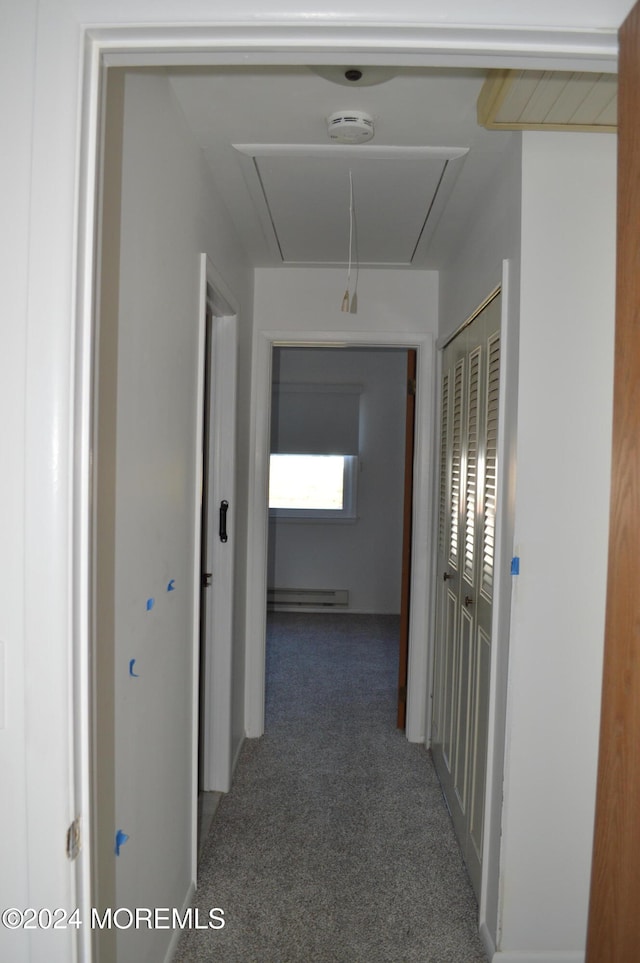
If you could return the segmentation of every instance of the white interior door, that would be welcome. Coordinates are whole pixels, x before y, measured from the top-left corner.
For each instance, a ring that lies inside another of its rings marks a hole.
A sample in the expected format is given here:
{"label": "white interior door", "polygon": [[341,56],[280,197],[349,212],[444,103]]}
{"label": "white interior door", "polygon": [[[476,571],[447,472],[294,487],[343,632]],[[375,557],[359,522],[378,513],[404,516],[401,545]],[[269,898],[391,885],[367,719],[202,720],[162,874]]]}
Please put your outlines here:
{"label": "white interior door", "polygon": [[497,469],[497,443],[500,347],[500,296],[496,295],[443,351],[441,401],[440,485],[438,512],[437,611],[432,732],[432,754],[476,893],[479,897],[483,847],[483,829],[487,750],[488,702],[489,698]]}
{"label": "white interior door", "polygon": [[235,532],[235,431],[236,409],[237,331],[236,306],[233,297],[207,258],[203,254],[203,318],[210,314],[210,389],[208,393],[209,417],[208,465],[202,476],[208,479],[207,504],[207,531],[203,533],[202,575],[210,575],[206,588],[201,584],[200,617],[203,623],[201,663],[200,758],[200,790],[226,792],[230,789],[232,764],[232,674]]}

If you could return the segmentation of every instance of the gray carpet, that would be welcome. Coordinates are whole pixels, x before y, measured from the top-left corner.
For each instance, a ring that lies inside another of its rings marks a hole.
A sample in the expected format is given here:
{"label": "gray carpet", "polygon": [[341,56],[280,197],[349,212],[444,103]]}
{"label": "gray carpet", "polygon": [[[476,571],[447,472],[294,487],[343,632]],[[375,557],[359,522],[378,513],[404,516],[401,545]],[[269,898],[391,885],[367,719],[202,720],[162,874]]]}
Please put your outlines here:
{"label": "gray carpet", "polygon": [[242,751],[231,792],[221,800],[202,852],[198,892],[194,904],[205,915],[211,907],[223,907],[227,923],[222,930],[190,930],[182,936],[175,963],[401,963],[484,963],[486,957],[477,933],[477,907],[429,756],[424,747],[408,743],[395,726],[398,620],[393,616],[311,615],[280,613],[269,618],[266,735],[247,742]]}

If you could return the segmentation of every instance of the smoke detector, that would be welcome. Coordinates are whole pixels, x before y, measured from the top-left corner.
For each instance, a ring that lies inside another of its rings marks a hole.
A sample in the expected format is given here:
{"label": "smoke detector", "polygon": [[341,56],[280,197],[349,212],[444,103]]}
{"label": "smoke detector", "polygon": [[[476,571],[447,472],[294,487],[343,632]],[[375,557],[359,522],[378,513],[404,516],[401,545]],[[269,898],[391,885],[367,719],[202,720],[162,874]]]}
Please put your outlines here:
{"label": "smoke detector", "polygon": [[327,118],[329,139],[344,144],[357,144],[364,143],[372,139],[374,135],[374,125],[373,118],[366,112],[350,110],[342,110],[334,113]]}

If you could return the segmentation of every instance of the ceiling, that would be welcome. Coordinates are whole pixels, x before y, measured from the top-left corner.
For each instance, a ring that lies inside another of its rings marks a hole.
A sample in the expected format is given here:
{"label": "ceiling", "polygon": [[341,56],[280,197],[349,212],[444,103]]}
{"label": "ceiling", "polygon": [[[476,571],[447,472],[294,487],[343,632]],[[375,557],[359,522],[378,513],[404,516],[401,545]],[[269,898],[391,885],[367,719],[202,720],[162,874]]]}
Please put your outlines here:
{"label": "ceiling", "polygon": [[[463,235],[471,213],[495,173],[499,159],[514,134],[479,127],[475,108],[488,71],[361,67],[362,77],[355,82],[345,79],[345,68],[263,67],[169,68],[170,82],[253,265],[262,267],[285,265],[344,265],[349,259],[350,228],[352,255],[361,265],[435,269],[445,263]],[[374,119],[375,135],[368,143],[349,145],[332,142],[328,135],[327,118],[337,111],[365,111]],[[350,219],[352,185],[354,217]]]}

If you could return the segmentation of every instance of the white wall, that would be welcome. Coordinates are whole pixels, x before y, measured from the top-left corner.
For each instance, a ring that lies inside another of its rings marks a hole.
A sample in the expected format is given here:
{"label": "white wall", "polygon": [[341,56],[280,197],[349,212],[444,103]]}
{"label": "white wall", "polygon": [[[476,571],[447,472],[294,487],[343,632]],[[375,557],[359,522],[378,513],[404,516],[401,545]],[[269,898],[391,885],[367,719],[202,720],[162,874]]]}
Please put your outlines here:
{"label": "white wall", "polygon": [[[129,73],[125,78],[118,334],[115,559],[115,826],[130,836],[116,860],[115,906],[182,906],[192,881],[191,846],[193,660],[194,518],[197,485],[196,454],[202,441],[196,435],[198,340],[200,324],[200,251],[206,251],[241,304],[240,323],[250,326],[251,280],[223,206],[212,193],[201,153],[189,135],[165,75]],[[156,963],[164,957],[171,931],[157,930],[152,933],[131,929],[117,932],[119,962]],[[128,674],[133,657],[138,679]],[[149,612],[146,600],[156,600]],[[176,589],[166,590],[172,579]]]}
{"label": "white wall", "polygon": [[585,940],[594,808],[605,604],[613,363],[615,232],[615,137],[606,135],[526,133],[523,138],[522,247],[515,552],[521,557],[521,572],[514,585],[510,654],[510,699],[506,772],[502,882],[502,950],[583,951]]}
{"label": "white wall", "polygon": [[502,281],[503,259],[511,259],[516,266],[520,256],[521,139],[520,134],[514,132],[497,165],[486,193],[478,199],[474,208],[468,212],[466,227],[455,255],[441,270],[439,335],[449,337]]}
{"label": "white wall", "polygon": [[[615,208],[615,138],[604,135],[529,133],[516,137],[487,195],[471,215],[467,240],[456,260],[441,274],[442,333],[449,333],[500,280],[502,258],[510,259],[509,297],[507,306],[508,362],[505,381],[508,455],[501,467],[506,524],[503,528],[503,582],[513,553],[521,557],[521,574],[513,583],[510,638],[498,637],[494,702],[495,729],[490,739],[495,765],[489,785],[498,804],[504,790],[504,811],[495,805],[486,855],[485,925],[498,951],[494,961],[554,961],[564,951],[577,961],[584,951],[595,791],[606,575],[614,315]],[[505,711],[507,671],[509,688],[505,746],[500,727]],[[506,756],[502,786],[502,757]]]}
{"label": "white wall", "polygon": [[349,612],[398,613],[400,608],[404,465],[404,433],[406,406],[406,351],[365,349],[281,349],[277,350],[279,381],[293,383],[360,384],[360,468],[357,485],[357,519],[347,522],[310,522],[270,519],[270,569],[267,582],[270,586],[308,588],[346,588],[350,591]]}
{"label": "white wall", "polygon": [[487,788],[488,800],[484,842],[482,924],[489,939],[488,949],[498,944],[503,771],[509,642],[511,592],[510,563],[513,552],[513,520],[517,461],[515,449],[517,400],[518,338],[521,242],[522,136],[513,133],[509,147],[502,156],[489,189],[469,215],[465,237],[456,257],[441,273],[440,298],[441,307],[440,330],[443,337],[450,335],[499,284],[503,284],[501,346],[501,386],[500,417],[503,438],[498,480],[498,501],[505,511],[498,517],[494,605],[497,629],[492,640],[492,680],[489,711]]}
{"label": "white wall", "polygon": [[346,273],[343,269],[280,268],[276,269],[257,269],[255,273],[255,299],[254,332],[275,331],[286,333],[349,331],[377,333],[408,332],[437,332],[438,302],[438,276],[436,272],[417,272],[402,270],[364,270],[359,271],[357,315],[340,311]]}
{"label": "white wall", "polygon": [[[539,4],[522,3],[514,9],[510,0],[487,0],[480,11],[475,0],[451,0],[444,12],[437,0],[402,0],[401,7],[391,12],[384,0],[353,0],[343,12],[304,0],[275,0],[262,6],[254,0],[239,0],[233,5],[222,5],[217,17],[222,21],[252,19],[257,13],[266,21],[294,21],[305,16],[314,16],[325,22],[343,19],[358,22],[438,23],[520,25],[536,25],[554,27],[617,27],[631,6],[627,0],[563,0],[560,4],[549,0],[540,0]],[[81,0],[83,20],[91,22],[141,22],[145,16],[151,19],[155,5],[149,0],[109,0],[108,7],[103,8],[100,0]],[[207,21],[211,11],[208,0],[190,0],[183,20]],[[155,19],[179,19],[172,0],[166,0]]]}

